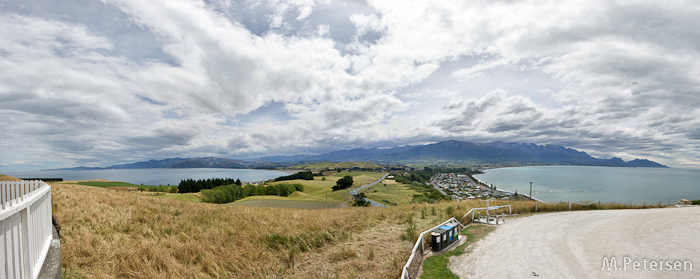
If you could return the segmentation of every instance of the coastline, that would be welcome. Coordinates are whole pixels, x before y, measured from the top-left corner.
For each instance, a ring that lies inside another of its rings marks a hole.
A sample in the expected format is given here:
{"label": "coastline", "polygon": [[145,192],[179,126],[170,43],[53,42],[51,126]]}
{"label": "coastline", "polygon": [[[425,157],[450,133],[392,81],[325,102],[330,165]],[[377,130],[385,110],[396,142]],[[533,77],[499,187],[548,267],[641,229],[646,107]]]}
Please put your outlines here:
{"label": "coastline", "polygon": [[[542,203],[549,203],[538,198],[533,198],[531,197],[527,194],[520,194],[520,193],[517,195],[521,195],[526,197],[532,200]],[[499,188],[495,190],[501,192],[515,194],[515,192],[513,191],[507,190],[500,188]],[[487,183],[477,178],[476,176],[472,175],[473,178],[477,180],[477,182],[485,185],[489,185]],[[509,168],[515,168],[513,167],[506,167]]]}

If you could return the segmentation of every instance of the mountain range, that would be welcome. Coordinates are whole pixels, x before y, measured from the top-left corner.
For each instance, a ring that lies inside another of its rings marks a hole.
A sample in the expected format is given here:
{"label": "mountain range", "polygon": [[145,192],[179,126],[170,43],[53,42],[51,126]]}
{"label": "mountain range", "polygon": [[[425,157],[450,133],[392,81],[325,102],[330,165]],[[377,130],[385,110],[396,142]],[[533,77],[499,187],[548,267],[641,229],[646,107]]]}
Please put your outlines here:
{"label": "mountain range", "polygon": [[637,167],[668,167],[646,159],[637,159],[627,162],[619,158],[603,159],[595,158],[584,152],[558,145],[540,145],[529,143],[509,143],[498,141],[487,143],[480,143],[452,140],[432,144],[413,146],[406,146],[383,149],[378,148],[343,150],[322,154],[312,155],[270,156],[244,160],[237,160],[213,157],[201,158],[171,158],[111,166],[104,168],[95,168],[81,167],[69,169],[128,169],[151,168],[246,168],[271,169],[302,163],[330,161],[336,162],[353,161],[371,161],[384,164],[409,164],[414,163],[433,164],[452,163],[466,164],[521,165],[569,165],[592,166]]}

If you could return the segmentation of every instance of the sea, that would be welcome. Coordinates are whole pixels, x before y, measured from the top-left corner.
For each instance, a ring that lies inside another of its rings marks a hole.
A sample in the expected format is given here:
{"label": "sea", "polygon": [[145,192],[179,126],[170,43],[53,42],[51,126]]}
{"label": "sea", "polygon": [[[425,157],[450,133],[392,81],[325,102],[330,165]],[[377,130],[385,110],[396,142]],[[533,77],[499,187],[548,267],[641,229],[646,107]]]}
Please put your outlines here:
{"label": "sea", "polygon": [[678,204],[679,199],[700,200],[700,170],[694,169],[666,168],[636,168],[614,167],[570,166],[536,166],[534,167],[521,167],[484,170],[484,174],[474,175],[477,179],[489,185],[493,184],[498,189],[529,195],[530,189],[530,182],[532,182],[532,196],[536,199],[546,202],[554,203],[559,202],[598,202],[605,203],[612,202],[637,205],[660,203],[664,205]]}
{"label": "sea", "polygon": [[64,181],[69,180],[79,180],[102,179],[114,181],[120,181],[138,185],[142,184],[147,185],[161,186],[172,185],[179,185],[181,180],[190,179],[226,178],[239,179],[243,182],[254,182],[263,181],[276,178],[282,176],[288,175],[291,173],[281,171],[248,169],[200,168],[180,168],[176,169],[158,168],[150,169],[112,169],[90,170],[57,170],[43,171],[21,172],[9,172],[4,174],[19,178],[62,178]]}

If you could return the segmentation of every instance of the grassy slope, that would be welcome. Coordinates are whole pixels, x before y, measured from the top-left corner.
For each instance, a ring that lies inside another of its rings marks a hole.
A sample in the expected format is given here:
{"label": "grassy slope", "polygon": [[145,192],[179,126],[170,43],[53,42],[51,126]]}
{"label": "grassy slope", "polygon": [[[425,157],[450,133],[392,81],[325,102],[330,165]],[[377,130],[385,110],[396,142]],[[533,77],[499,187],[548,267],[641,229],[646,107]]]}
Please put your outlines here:
{"label": "grassy slope", "polygon": [[290,208],[307,209],[315,209],[336,208],[347,207],[346,203],[316,201],[279,200],[269,199],[258,199],[256,200],[249,200],[237,202],[232,204],[233,205],[264,207]]}
{"label": "grassy slope", "polygon": [[[51,183],[53,200],[58,209],[55,213],[62,225],[62,261],[65,278],[127,277],[132,278],[397,278],[408,257],[417,234],[453,216],[461,216],[473,207],[485,207],[484,201],[470,201],[396,206],[387,208],[347,208],[307,210],[218,205],[147,196],[135,193],[64,183]],[[534,202],[511,202],[493,201],[490,205],[511,204],[515,213],[525,213],[534,211]],[[568,210],[568,204],[539,204],[539,211]],[[627,206],[603,204],[603,208],[624,208]],[[409,223],[414,223],[415,230],[409,230]]]}
{"label": "grassy slope", "polygon": [[[50,183],[53,187],[53,198],[58,207],[56,214],[62,225],[62,261],[65,277],[199,278],[396,278],[409,254],[396,251],[410,251],[412,242],[399,239],[409,208],[347,208],[314,210],[265,208],[242,206],[226,206],[166,199],[94,187],[63,183]],[[275,243],[276,236],[298,240],[290,246]]]}
{"label": "grassy slope", "polygon": [[348,169],[356,167],[363,168],[375,168],[379,169],[383,167],[377,163],[371,162],[363,162],[357,161],[359,162],[327,162],[313,163],[297,165],[292,167],[294,169],[315,170],[332,169]]}
{"label": "grassy slope", "polygon": [[335,185],[337,180],[347,175],[352,176],[354,181],[352,188],[356,188],[369,183],[377,181],[384,174],[377,172],[346,172],[336,173],[334,172],[329,175],[323,176],[327,179],[324,181],[322,177],[314,177],[314,180],[294,180],[275,182],[271,184],[300,184],[304,185],[304,193],[296,193],[286,197],[256,196],[246,198],[237,202],[243,202],[251,200],[280,200],[303,201],[314,201],[343,202],[347,201],[349,197],[348,190],[344,190],[332,191],[332,187]]}
{"label": "grassy slope", "polygon": [[405,205],[410,204],[414,194],[419,194],[418,192],[409,188],[407,184],[397,183],[393,180],[388,180],[384,179],[384,184],[380,183],[373,186],[369,187],[362,191],[366,194],[367,197],[375,201],[380,202],[384,200],[401,205]]}
{"label": "grassy slope", "polygon": [[5,175],[0,174],[0,181],[18,181],[21,179],[16,178],[11,176]]}
{"label": "grassy slope", "polygon": [[117,181],[106,181],[102,182],[90,181],[81,181],[76,183],[76,184],[81,185],[99,187],[137,187],[140,185],[135,185],[130,183]]}

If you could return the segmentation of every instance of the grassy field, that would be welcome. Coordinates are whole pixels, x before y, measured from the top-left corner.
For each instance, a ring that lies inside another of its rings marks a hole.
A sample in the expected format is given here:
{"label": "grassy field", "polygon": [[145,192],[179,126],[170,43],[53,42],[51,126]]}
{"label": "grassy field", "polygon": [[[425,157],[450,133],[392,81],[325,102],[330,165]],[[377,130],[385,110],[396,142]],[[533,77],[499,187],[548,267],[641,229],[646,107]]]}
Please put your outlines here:
{"label": "grassy field", "polygon": [[[314,177],[314,180],[293,180],[277,182],[271,184],[283,184],[287,183],[292,184],[298,183],[304,185],[304,189],[303,193],[295,193],[283,199],[287,200],[304,201],[312,201],[345,202],[349,200],[349,190],[374,182],[382,177],[384,173],[376,172],[331,172],[322,177]],[[332,191],[332,187],[336,184],[336,181],[347,175],[352,176],[354,182],[352,188],[343,190]],[[259,196],[257,197],[249,197],[240,201],[246,201],[246,199],[267,199],[268,196]]]}
{"label": "grassy field", "polygon": [[302,209],[220,205],[192,202],[67,183],[50,183],[53,187],[53,200],[58,209],[55,213],[62,226],[62,261],[65,278],[112,278],[117,277],[140,278],[395,278],[399,276],[418,232],[435,225],[448,217],[448,212],[459,212],[467,209],[467,204],[453,203],[375,208]]}
{"label": "grassy field", "polygon": [[[398,236],[405,232],[407,215],[415,216],[417,212],[410,213],[412,208],[349,208],[306,210],[217,205],[146,196],[131,192],[126,192],[66,183],[50,183],[53,187],[53,200],[58,206],[56,214],[62,226],[62,263],[65,278],[114,278],[118,277],[139,278],[395,278],[399,275],[413,243]],[[440,221],[427,219],[416,220],[422,227]]]}
{"label": "grassy field", "polygon": [[[203,202],[203,200],[202,196],[198,193],[181,193],[183,194],[177,193],[158,193],[163,195],[158,195],[158,196],[163,198],[179,200],[193,202]],[[143,192],[138,194],[146,195],[150,195],[153,193],[149,192]]]}
{"label": "grassy field", "polygon": [[363,162],[360,161],[356,162],[324,162],[316,163],[302,164],[291,167],[293,169],[313,170],[317,170],[331,169],[338,170],[351,169],[355,167],[362,168],[368,168],[381,169],[383,166],[373,162]]}
{"label": "grassy field", "polygon": [[235,205],[249,206],[262,207],[290,208],[306,209],[315,209],[334,208],[338,208],[347,207],[347,203],[341,202],[306,201],[290,200],[276,199],[251,199],[247,200],[242,200],[231,205]]}
{"label": "grassy field", "polygon": [[137,185],[129,183],[116,181],[80,181],[75,184],[82,185],[98,187],[137,187],[140,185]]}
{"label": "grassy field", "polygon": [[3,175],[0,174],[0,181],[18,181],[21,179],[16,178],[11,176]]}
{"label": "grassy field", "polygon": [[385,200],[400,205],[405,205],[410,204],[414,194],[419,194],[418,192],[409,188],[407,184],[397,183],[393,180],[386,180],[386,178],[383,182],[367,188],[362,191],[368,198],[381,203]]}
{"label": "grassy field", "polygon": [[[486,206],[484,201],[445,202],[436,204],[414,204],[394,206],[387,208],[362,208],[352,207],[325,209],[278,208],[250,206],[256,203],[271,203],[256,197],[234,206],[191,202],[197,194],[165,194],[158,196],[66,183],[51,183],[53,203],[57,205],[55,213],[62,226],[62,267],[64,278],[398,278],[420,232],[432,227],[453,216],[460,217],[472,208]],[[299,193],[290,198],[272,200],[277,204],[300,202],[297,207],[319,200],[341,175],[312,180],[308,193]],[[511,204],[515,214],[534,212],[535,202],[492,201],[491,205]],[[353,173],[358,186],[381,177],[379,173]],[[538,205],[538,211],[568,211],[568,203]],[[630,206],[617,204],[603,204],[603,209],[626,208]]]}

